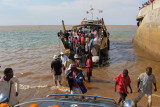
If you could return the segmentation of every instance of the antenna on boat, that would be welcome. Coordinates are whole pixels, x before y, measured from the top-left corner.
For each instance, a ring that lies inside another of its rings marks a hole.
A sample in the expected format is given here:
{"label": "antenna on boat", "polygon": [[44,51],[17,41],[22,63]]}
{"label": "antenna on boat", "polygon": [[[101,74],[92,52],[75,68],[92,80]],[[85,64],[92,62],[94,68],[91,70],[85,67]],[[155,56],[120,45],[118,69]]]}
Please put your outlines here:
{"label": "antenna on boat", "polygon": [[92,8],[92,4],[90,10],[91,14],[91,18],[93,21],[93,14],[94,8]]}
{"label": "antenna on boat", "polygon": [[93,15],[94,7],[93,9],[91,4],[90,8],[91,6],[90,11],[89,9],[86,13],[88,14],[91,13],[91,20],[93,20]]}
{"label": "antenna on boat", "polygon": [[[95,10],[92,6],[91,4],[90,8],[91,6],[90,10],[86,11],[87,14],[89,14],[90,12],[91,16],[91,20],[93,20],[93,13]],[[99,10],[98,8],[98,13],[103,13],[103,10]]]}

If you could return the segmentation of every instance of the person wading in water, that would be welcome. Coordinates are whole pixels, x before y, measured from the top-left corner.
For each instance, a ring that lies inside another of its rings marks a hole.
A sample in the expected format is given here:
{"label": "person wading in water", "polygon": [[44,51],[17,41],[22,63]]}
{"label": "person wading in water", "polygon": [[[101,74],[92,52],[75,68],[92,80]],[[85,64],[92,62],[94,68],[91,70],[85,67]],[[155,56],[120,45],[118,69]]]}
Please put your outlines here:
{"label": "person wading in water", "polygon": [[92,81],[90,80],[92,79],[90,79],[92,75],[92,70],[93,66],[92,62],[93,63],[90,55],[87,55],[87,59],[86,63],[87,71],[88,82]]}
{"label": "person wading in water", "polygon": [[137,96],[134,101],[135,105],[135,107],[137,107],[137,104],[141,99],[145,94],[148,98],[148,107],[151,107],[152,105],[152,82],[155,88],[154,89],[155,93],[157,90],[156,84],[156,80],[154,74],[152,74],[152,69],[151,67],[147,67],[146,70],[146,72],[139,75],[141,76],[138,77],[137,84],[137,91],[139,92]]}
{"label": "person wading in water", "polygon": [[62,76],[61,78],[62,70],[62,64],[60,60],[60,58],[59,60],[57,55],[54,55],[53,59],[54,59],[51,63],[51,72],[53,73],[53,77],[55,82],[56,87],[57,85],[57,81],[59,81],[60,86],[61,84]]}

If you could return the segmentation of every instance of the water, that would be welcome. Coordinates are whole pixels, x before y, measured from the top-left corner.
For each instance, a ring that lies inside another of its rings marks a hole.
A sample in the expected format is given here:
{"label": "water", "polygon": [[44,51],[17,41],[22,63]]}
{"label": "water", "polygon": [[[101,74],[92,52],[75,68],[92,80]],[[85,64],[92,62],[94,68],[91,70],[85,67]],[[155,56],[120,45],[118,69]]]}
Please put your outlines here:
{"label": "water", "polygon": [[35,30],[31,31],[1,31],[0,34],[0,45],[2,49],[8,49],[13,48],[11,49],[26,48],[30,48],[43,46],[47,45],[56,44],[57,42],[56,40],[58,39],[56,35],[57,31],[58,30],[52,30],[54,31],[48,30],[49,31],[43,30]]}
{"label": "water", "polygon": [[[14,27],[0,27],[0,64],[3,68],[0,68],[0,75],[3,76],[3,70],[7,67],[13,67],[14,73],[18,78],[20,82],[20,86],[21,90],[19,95],[20,99],[20,102],[35,98],[45,97],[47,94],[64,93],[68,92],[69,94],[69,89],[66,81],[64,77],[63,82],[63,86],[56,87],[53,82],[53,79],[51,71],[50,64],[54,55],[59,53],[62,49],[59,48],[59,40],[57,36],[57,32],[63,28],[59,26],[16,26]],[[135,26],[108,26],[108,30],[110,31],[110,35],[111,45],[109,53],[109,58],[108,62],[109,64],[104,67],[98,68],[93,68],[93,76],[91,82],[92,83],[88,83],[88,94],[97,95],[115,98],[117,101],[119,94],[114,92],[114,77],[123,71],[123,69],[128,69],[132,82],[132,86],[134,93],[128,95],[127,99],[134,99],[137,94],[136,91],[136,83],[139,73],[145,72],[145,68],[150,65],[153,69],[153,73],[156,75],[157,81],[160,81],[159,76],[160,76],[159,69],[160,59],[149,54],[143,50],[139,49],[137,46],[132,43],[132,39],[136,31],[137,27]],[[155,102],[160,100],[160,96],[158,92],[153,94],[153,105],[158,106]],[[139,103],[143,106],[143,102],[146,102],[146,99],[141,99],[143,100]],[[85,75],[87,70],[83,69]],[[157,87],[160,88],[159,84],[157,84]],[[70,28],[70,26],[67,27]]]}

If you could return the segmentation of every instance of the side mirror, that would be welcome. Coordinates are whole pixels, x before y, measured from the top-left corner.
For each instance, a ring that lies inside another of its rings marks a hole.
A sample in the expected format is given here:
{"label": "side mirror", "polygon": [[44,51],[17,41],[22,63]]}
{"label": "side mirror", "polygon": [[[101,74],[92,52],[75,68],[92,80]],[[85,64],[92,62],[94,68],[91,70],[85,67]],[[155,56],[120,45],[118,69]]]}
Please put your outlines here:
{"label": "side mirror", "polygon": [[134,102],[131,100],[127,100],[123,102],[122,107],[134,107]]}
{"label": "side mirror", "polygon": [[4,103],[8,102],[8,99],[6,94],[2,93],[0,95],[0,103]]}

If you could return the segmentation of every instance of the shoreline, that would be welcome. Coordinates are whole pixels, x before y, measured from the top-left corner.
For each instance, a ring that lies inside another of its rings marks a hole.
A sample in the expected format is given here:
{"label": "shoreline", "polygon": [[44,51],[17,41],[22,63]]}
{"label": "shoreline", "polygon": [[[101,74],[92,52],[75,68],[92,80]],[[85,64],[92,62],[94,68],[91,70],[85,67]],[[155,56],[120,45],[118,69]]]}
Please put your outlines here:
{"label": "shoreline", "polygon": [[[23,25],[25,26],[21,25],[23,26],[0,26],[0,31],[14,31],[29,30],[61,30],[62,29],[63,31],[63,26],[61,25],[25,25],[27,26]],[[124,28],[129,31],[129,30],[133,30],[134,28],[136,31],[138,27],[135,25],[107,25],[107,29],[110,30],[114,31],[119,30],[121,30],[123,28],[124,30]],[[65,25],[66,29],[71,29],[73,25]]]}

